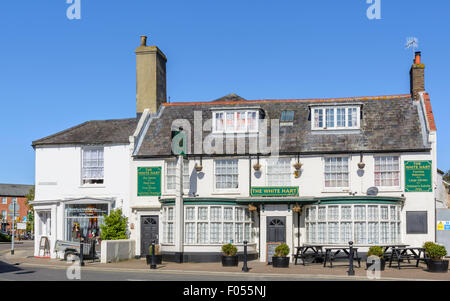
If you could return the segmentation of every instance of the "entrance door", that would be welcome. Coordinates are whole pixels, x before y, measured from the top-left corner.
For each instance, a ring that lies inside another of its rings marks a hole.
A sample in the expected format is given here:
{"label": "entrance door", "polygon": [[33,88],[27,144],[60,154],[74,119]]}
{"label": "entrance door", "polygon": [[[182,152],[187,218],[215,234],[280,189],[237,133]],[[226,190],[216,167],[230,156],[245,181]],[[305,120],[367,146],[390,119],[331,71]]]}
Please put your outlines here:
{"label": "entrance door", "polygon": [[148,250],[151,245],[153,240],[155,240],[157,245],[159,243],[159,239],[158,235],[159,231],[159,217],[157,216],[141,216],[141,255],[147,255],[149,254]]}
{"label": "entrance door", "polygon": [[266,237],[267,242],[278,242],[285,243],[286,241],[286,217],[267,217],[267,239]]}

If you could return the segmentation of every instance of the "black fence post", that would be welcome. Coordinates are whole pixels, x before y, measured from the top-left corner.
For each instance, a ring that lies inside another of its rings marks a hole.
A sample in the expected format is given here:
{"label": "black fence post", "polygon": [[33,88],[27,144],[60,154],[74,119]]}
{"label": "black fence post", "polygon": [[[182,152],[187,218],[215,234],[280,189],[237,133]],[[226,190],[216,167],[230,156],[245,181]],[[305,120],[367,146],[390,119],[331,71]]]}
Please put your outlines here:
{"label": "black fence post", "polygon": [[353,265],[353,243],[351,240],[349,243],[349,254],[349,265],[348,276],[354,276],[355,274],[354,268]]}
{"label": "black fence post", "polygon": [[84,256],[84,243],[81,239],[80,241],[80,255],[79,253],[80,261],[80,266],[84,266],[85,265],[84,262],[83,258]]}
{"label": "black fence post", "polygon": [[152,253],[151,264],[150,268],[152,269],[156,269],[156,264],[155,247],[155,240],[153,240],[152,243]]}
{"label": "black fence post", "polygon": [[248,272],[249,270],[247,266],[247,241],[244,241],[244,257],[242,271],[244,272]]}

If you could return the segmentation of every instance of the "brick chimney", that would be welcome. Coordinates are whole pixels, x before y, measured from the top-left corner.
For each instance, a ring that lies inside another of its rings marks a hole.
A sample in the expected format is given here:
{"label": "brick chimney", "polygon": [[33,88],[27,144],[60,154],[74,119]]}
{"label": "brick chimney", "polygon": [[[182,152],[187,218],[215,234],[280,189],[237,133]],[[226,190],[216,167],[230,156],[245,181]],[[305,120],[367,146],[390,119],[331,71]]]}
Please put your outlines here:
{"label": "brick chimney", "polygon": [[147,46],[147,36],[141,36],[141,46],[135,49],[136,57],[136,110],[137,116],[141,115],[145,109],[149,109],[151,113],[156,113],[162,103],[166,103],[166,57],[160,49],[156,46]]}
{"label": "brick chimney", "polygon": [[410,84],[411,94],[414,100],[419,100],[419,96],[418,92],[422,92],[425,91],[425,87],[424,76],[425,65],[421,63],[421,52],[415,52],[415,55],[414,62],[411,68],[410,73]]}

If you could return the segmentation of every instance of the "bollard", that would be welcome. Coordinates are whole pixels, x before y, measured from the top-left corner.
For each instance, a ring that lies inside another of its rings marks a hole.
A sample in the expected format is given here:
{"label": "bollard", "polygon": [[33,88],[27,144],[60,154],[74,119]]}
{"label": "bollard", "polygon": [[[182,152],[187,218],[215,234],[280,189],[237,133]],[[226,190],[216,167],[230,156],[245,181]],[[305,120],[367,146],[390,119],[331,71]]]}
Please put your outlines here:
{"label": "bollard", "polygon": [[83,241],[80,240],[80,255],[79,253],[80,261],[80,266],[84,266],[85,265],[84,262],[83,258],[84,256],[84,245]]}
{"label": "bollard", "polygon": [[152,253],[151,264],[150,268],[152,269],[156,269],[156,265],[155,248],[155,240],[153,240],[152,243]]}
{"label": "bollard", "polygon": [[348,276],[354,276],[355,274],[355,272],[353,266],[353,243],[351,240],[349,243],[350,250],[349,251],[349,265]]}
{"label": "bollard", "polygon": [[242,271],[244,272],[248,272],[249,270],[247,266],[247,241],[244,241],[244,257]]}

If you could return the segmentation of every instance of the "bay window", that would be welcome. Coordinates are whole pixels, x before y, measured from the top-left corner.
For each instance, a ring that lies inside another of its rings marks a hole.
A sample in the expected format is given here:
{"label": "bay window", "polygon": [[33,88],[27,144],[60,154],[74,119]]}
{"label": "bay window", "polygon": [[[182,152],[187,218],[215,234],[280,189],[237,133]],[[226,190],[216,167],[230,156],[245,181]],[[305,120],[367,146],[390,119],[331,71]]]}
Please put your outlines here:
{"label": "bay window", "polygon": [[244,239],[251,243],[253,239],[251,231],[252,225],[252,216],[247,207],[220,205],[196,205],[191,206],[187,205],[185,208],[185,244],[190,245],[203,244],[243,243]]}
{"label": "bay window", "polygon": [[348,244],[349,241],[353,241],[359,245],[369,245],[401,243],[400,230],[400,209],[399,205],[361,204],[331,204],[329,205],[310,205],[306,207],[306,243],[334,244]]}

